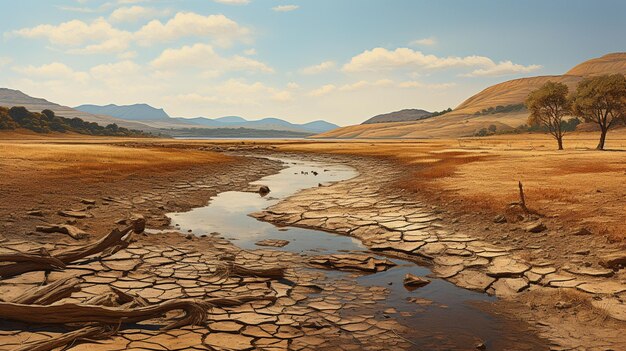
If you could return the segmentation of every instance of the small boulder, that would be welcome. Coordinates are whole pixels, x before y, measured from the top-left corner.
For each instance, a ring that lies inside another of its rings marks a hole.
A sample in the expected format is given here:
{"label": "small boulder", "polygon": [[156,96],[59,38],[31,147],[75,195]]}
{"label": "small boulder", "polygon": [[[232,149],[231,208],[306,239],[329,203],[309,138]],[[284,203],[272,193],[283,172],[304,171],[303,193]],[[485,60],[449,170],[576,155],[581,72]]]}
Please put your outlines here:
{"label": "small boulder", "polygon": [[600,257],[599,264],[605,268],[614,269],[618,269],[626,266],[626,252],[619,252]]}
{"label": "small boulder", "polygon": [[539,233],[544,231],[548,228],[541,222],[534,222],[536,223],[529,224],[525,229],[527,232],[534,233]]}
{"label": "small boulder", "polygon": [[429,284],[430,280],[408,273],[405,276],[403,283],[407,288],[417,288],[422,287]]}
{"label": "small boulder", "polygon": [[578,228],[572,232],[572,235],[579,236],[593,235],[592,234],[592,232],[588,229],[584,227],[579,227],[581,228]]}
{"label": "small boulder", "polygon": [[146,225],[146,220],[144,216],[140,214],[131,214],[130,221],[132,223],[133,227],[133,231],[138,234],[143,233],[145,229]]}
{"label": "small boulder", "polygon": [[506,217],[503,215],[499,214],[494,217],[493,222],[496,223],[500,224],[502,223],[506,223],[507,221]]}
{"label": "small boulder", "polygon": [[268,186],[264,185],[263,185],[259,187],[258,193],[262,196],[264,196],[270,193],[270,190]]}
{"label": "small boulder", "polygon": [[30,216],[44,217],[43,211],[39,210],[33,210],[26,213]]}

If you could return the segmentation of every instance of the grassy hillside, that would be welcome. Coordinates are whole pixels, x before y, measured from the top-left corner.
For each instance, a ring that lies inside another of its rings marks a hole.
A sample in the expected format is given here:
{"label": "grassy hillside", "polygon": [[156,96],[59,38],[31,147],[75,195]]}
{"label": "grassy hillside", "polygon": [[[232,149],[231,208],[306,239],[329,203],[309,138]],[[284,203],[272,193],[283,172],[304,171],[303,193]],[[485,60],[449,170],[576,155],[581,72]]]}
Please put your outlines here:
{"label": "grassy hillside", "polygon": [[497,84],[489,87],[469,98],[463,102],[451,112],[444,115],[414,122],[404,123],[382,123],[344,127],[314,136],[321,138],[419,138],[458,137],[472,135],[479,130],[495,124],[500,131],[509,130],[526,123],[528,115],[526,110],[486,114],[480,114],[484,110],[495,109],[499,106],[505,107],[522,104],[530,92],[538,88],[550,80],[567,84],[571,91],[575,89],[577,84],[586,77],[598,75],[619,73],[626,74],[626,53],[615,53],[586,61],[574,67],[564,75],[544,76],[516,79]]}

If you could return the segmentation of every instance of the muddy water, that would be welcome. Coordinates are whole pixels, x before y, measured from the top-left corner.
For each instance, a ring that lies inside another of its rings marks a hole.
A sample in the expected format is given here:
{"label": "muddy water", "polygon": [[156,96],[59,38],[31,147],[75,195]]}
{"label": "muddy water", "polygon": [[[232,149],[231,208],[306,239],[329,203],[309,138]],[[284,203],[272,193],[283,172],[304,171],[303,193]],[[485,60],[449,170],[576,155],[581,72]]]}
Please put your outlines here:
{"label": "muddy water", "polygon": [[[429,269],[408,261],[393,258],[398,265],[385,272],[365,275],[356,278],[359,284],[366,286],[382,286],[390,290],[387,299],[376,308],[376,313],[383,318],[395,318],[405,325],[411,327],[411,332],[403,336],[412,342],[415,350],[471,350],[483,342],[488,350],[541,350],[546,349],[539,340],[535,338],[521,326],[508,321],[504,318],[487,313],[477,306],[494,301],[493,297],[460,288],[442,279],[432,278],[429,285],[413,291],[404,288],[402,281],[407,272],[420,276],[427,276],[431,273]],[[169,214],[173,225],[185,232],[189,230],[198,235],[216,232],[231,240],[240,247],[251,249],[260,248],[254,244],[262,239],[284,239],[290,242],[287,246],[277,249],[309,254],[332,253],[351,251],[369,251],[357,239],[316,230],[292,227],[280,228],[266,222],[261,222],[247,215],[252,212],[260,211],[303,189],[349,179],[356,176],[357,172],[348,166],[322,164],[317,162],[281,159],[286,167],[277,174],[266,177],[253,184],[269,186],[272,192],[264,197],[252,192],[229,191],[221,193],[211,199],[208,205],[187,212]],[[334,272],[327,273],[331,277],[342,278],[350,273]],[[392,307],[396,312],[384,311]]]}

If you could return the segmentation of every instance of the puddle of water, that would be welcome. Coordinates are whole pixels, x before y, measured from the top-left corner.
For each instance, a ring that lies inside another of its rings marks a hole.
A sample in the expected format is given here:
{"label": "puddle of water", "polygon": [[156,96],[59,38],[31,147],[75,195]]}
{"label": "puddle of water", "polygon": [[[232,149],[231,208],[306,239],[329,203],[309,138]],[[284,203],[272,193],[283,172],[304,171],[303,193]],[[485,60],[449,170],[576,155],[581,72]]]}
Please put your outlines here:
{"label": "puddle of water", "polygon": [[[539,341],[510,325],[504,319],[498,318],[476,307],[476,302],[487,302],[495,300],[487,295],[462,289],[442,279],[430,278],[431,284],[413,291],[406,290],[402,284],[405,274],[410,273],[425,277],[431,273],[429,269],[408,261],[393,258],[397,266],[387,271],[358,277],[356,282],[365,286],[383,286],[390,290],[390,294],[376,309],[379,315],[392,306],[397,312],[388,315],[414,330],[406,337],[414,343],[415,349],[444,350],[473,350],[478,340],[482,340],[489,350],[540,350],[545,349]],[[212,198],[207,206],[194,209],[188,212],[168,214],[175,226],[184,232],[190,230],[197,235],[216,232],[233,241],[239,247],[251,249],[260,248],[254,244],[262,239],[282,239],[290,242],[286,247],[272,249],[303,253],[335,253],[343,251],[368,251],[359,240],[345,236],[315,230],[292,227],[280,228],[269,223],[260,221],[248,216],[249,213],[260,211],[301,190],[352,178],[358,174],[353,168],[340,165],[328,165],[307,161],[281,159],[287,167],[276,174],[268,176],[254,183],[256,185],[267,185],[272,192],[264,198],[255,193],[233,191],[223,192]],[[342,278],[350,274],[336,271],[326,271],[330,277]],[[411,298],[424,299],[422,303],[410,302]]]}

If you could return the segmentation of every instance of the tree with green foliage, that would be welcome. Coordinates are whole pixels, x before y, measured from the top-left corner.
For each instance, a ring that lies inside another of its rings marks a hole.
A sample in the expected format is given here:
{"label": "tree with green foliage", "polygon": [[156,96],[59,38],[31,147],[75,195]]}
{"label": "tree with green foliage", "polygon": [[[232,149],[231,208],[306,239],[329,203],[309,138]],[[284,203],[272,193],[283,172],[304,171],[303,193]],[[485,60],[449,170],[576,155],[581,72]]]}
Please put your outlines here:
{"label": "tree with green foliage", "polygon": [[563,137],[566,132],[563,127],[564,121],[564,117],[571,114],[571,103],[568,97],[568,88],[565,84],[556,82],[549,81],[539,88],[530,93],[525,102],[526,106],[530,112],[528,124],[532,126],[543,126],[547,127],[548,131],[557,141],[559,150],[563,150]]}
{"label": "tree with green foliage", "polygon": [[3,107],[0,107],[0,130],[13,130],[19,127],[17,123],[13,120],[9,114],[9,110]]}
{"label": "tree with green foliage", "polygon": [[620,74],[615,74],[611,75],[604,75],[588,78],[579,83],[575,94],[573,98],[573,112],[587,122],[598,124],[601,133],[599,142],[597,146],[597,150],[604,150],[607,132],[619,123],[626,123],[626,79],[624,75]]}

